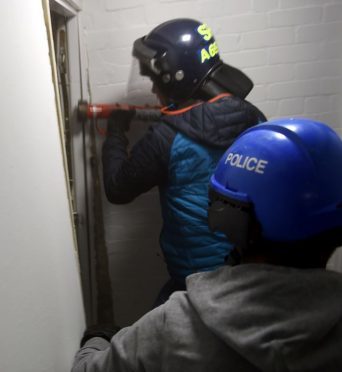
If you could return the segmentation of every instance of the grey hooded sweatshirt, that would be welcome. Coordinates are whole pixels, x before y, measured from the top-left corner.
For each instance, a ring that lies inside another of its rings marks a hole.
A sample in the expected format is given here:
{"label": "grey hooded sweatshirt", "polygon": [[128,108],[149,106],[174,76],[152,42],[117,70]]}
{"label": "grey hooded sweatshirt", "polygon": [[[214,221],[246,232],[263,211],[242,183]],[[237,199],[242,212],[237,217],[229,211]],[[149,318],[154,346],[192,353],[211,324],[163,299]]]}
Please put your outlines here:
{"label": "grey hooded sweatshirt", "polygon": [[166,303],[150,312],[130,327],[124,328],[112,338],[110,343],[100,338],[90,339],[76,355],[72,372],[160,371],[185,372],[238,371],[294,371],[307,372],[311,371],[342,372],[342,274],[319,269],[308,269],[304,270],[261,264],[244,264],[233,267],[224,267],[212,272],[195,274],[187,277],[187,292],[175,292]]}

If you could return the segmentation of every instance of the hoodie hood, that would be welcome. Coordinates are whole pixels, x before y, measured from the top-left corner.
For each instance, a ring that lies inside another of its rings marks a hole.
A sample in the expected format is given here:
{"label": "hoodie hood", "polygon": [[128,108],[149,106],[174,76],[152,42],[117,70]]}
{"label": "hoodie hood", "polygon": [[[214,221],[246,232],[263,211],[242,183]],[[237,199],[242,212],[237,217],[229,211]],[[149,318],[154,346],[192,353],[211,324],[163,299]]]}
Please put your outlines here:
{"label": "hoodie hood", "polygon": [[257,264],[244,264],[232,267],[227,266],[213,272],[191,275],[187,280],[187,289],[190,301],[205,324],[216,336],[262,371],[342,371],[341,345],[342,341],[342,274],[319,269],[299,269]]}
{"label": "hoodie hood", "polygon": [[215,99],[197,105],[185,111],[180,109],[179,114],[171,113],[171,115],[163,115],[161,120],[196,141],[213,147],[228,148],[239,134],[250,127],[259,123],[266,121],[265,115],[250,103],[234,96],[224,96],[219,96]]}

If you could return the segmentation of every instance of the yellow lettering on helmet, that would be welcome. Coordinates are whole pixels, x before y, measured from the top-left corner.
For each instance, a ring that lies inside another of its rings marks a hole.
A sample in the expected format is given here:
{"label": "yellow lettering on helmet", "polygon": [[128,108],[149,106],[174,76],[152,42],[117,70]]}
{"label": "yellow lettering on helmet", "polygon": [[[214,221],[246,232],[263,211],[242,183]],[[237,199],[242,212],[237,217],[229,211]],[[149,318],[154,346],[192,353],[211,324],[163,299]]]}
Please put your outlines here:
{"label": "yellow lettering on helmet", "polygon": [[198,33],[203,36],[203,39],[207,41],[209,41],[213,36],[211,29],[205,24],[201,24],[197,29]]}
{"label": "yellow lettering on helmet", "polygon": [[218,55],[219,50],[218,52],[218,47],[216,42],[215,42],[211,44],[210,43],[209,49],[209,53],[211,57],[214,57],[217,53]]}
{"label": "yellow lettering on helmet", "polygon": [[204,47],[201,51],[201,62],[204,63],[207,59],[209,60],[211,58],[210,55]]}
{"label": "yellow lettering on helmet", "polygon": [[201,51],[201,63],[203,63],[207,60],[208,60],[213,57],[219,53],[219,50],[216,42],[210,44],[208,49],[207,51],[204,47]]}

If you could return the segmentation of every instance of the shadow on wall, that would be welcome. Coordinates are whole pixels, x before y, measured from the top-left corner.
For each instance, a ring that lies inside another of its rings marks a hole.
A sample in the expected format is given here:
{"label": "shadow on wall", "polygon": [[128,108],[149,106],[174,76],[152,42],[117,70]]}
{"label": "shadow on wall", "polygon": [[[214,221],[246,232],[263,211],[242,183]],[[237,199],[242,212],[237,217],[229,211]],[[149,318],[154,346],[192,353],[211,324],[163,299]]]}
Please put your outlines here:
{"label": "shadow on wall", "polygon": [[[126,326],[131,324],[152,308],[155,299],[160,289],[167,279],[167,271],[159,245],[159,235],[162,223],[159,201],[159,194],[156,187],[148,192],[139,196],[129,204],[123,205],[115,205],[108,202],[103,191],[103,202],[106,245],[108,250],[109,266],[113,296],[114,317],[117,324],[121,326]],[[148,129],[149,123],[135,120],[131,123],[131,128],[127,135],[131,148]],[[120,101],[138,104],[145,103],[144,98],[136,90],[135,101]],[[99,148],[102,146],[103,136],[99,141]],[[101,126],[106,124],[101,122]]]}

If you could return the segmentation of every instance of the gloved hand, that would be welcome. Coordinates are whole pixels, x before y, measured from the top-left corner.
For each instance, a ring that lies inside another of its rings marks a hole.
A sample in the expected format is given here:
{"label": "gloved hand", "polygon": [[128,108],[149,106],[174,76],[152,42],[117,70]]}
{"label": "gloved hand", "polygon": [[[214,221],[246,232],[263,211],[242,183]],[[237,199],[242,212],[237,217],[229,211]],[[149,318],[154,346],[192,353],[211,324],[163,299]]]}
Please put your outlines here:
{"label": "gloved hand", "polygon": [[120,327],[112,325],[113,324],[96,324],[98,325],[93,325],[88,327],[85,331],[82,338],[80,343],[80,347],[83,347],[86,342],[90,339],[94,337],[100,337],[105,339],[110,342],[111,338],[120,330]]}
{"label": "gloved hand", "polygon": [[136,110],[132,109],[133,110],[113,110],[110,115],[108,120],[107,131],[108,134],[112,134],[120,132],[121,133],[128,131],[130,127],[130,123],[132,119],[135,115],[136,114]]}

